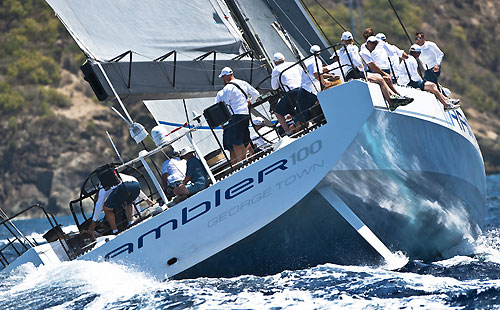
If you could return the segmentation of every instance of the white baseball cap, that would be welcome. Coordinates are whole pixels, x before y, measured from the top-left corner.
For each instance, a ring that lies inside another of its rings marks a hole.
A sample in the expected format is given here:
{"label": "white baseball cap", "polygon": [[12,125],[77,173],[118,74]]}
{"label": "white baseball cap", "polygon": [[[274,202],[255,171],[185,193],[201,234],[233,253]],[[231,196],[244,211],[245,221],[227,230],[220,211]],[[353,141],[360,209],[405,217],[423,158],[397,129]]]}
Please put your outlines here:
{"label": "white baseball cap", "polygon": [[276,52],[273,56],[273,61],[275,61],[284,60],[285,58],[283,54],[279,52]]}
{"label": "white baseball cap", "polygon": [[386,41],[386,37],[384,33],[377,33],[375,37],[380,40],[385,41]]}
{"label": "white baseball cap", "polygon": [[374,36],[370,36],[367,40],[367,42],[372,42],[374,43],[380,41]]}
{"label": "white baseball cap", "polygon": [[322,49],[317,45],[312,45],[310,49],[310,53],[317,53]]}
{"label": "white baseball cap", "polygon": [[184,147],[182,150],[181,149],[179,156],[180,154],[180,157],[184,156],[190,153],[194,152],[194,150],[189,146]]}
{"label": "white baseball cap", "polygon": [[221,78],[223,77],[221,76],[228,75],[232,75],[233,73],[232,69],[229,67],[224,67],[221,71],[221,72],[218,77]]}
{"label": "white baseball cap", "polygon": [[343,32],[341,36],[341,40],[343,40],[344,41],[353,39],[353,37],[351,33],[352,32],[346,31],[344,32]]}
{"label": "white baseball cap", "polygon": [[260,117],[257,117],[252,120],[254,121],[252,121],[254,125],[264,125],[264,119]]}
{"label": "white baseball cap", "polygon": [[410,48],[410,52],[421,52],[421,46],[420,46],[417,44],[413,44]]}

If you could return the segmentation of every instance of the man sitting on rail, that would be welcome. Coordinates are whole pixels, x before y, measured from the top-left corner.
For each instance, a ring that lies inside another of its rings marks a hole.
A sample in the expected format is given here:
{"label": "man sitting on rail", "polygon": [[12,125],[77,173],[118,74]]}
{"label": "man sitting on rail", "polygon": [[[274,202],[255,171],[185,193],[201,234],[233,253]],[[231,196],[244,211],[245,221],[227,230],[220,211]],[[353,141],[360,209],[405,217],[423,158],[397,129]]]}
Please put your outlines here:
{"label": "man sitting on rail", "polygon": [[[388,85],[392,85],[392,79],[390,75],[380,69],[372,57],[372,53],[377,46],[379,41],[376,37],[372,36],[367,39],[365,47],[360,52],[362,58],[364,62],[371,72],[367,72],[367,77],[368,81],[373,82],[378,84],[381,88],[382,93],[389,105],[389,110],[394,111],[399,105],[406,105],[412,102],[414,98],[410,98],[400,95],[392,89],[395,88]],[[381,50],[385,52],[383,49],[379,48],[379,52]]]}
{"label": "man sitting on rail", "polygon": [[348,81],[352,79],[359,79],[364,77],[361,71],[363,66],[359,54],[359,48],[353,44],[353,38],[352,34],[348,31],[341,34],[341,39],[344,45],[338,52],[339,57],[334,55],[331,57],[335,63],[338,61],[340,65],[343,69],[345,73],[345,81]]}
{"label": "man sitting on rail", "polygon": [[181,159],[179,154],[175,151],[171,145],[166,148],[166,156],[169,158],[163,162],[161,169],[162,175],[162,183],[167,199],[171,199],[175,195],[172,190],[177,187],[181,184],[184,179],[186,174],[187,164],[185,160]]}
{"label": "man sitting on rail", "polygon": [[419,58],[421,51],[421,46],[414,44],[410,48],[410,56],[403,64],[407,73],[407,77],[401,78],[403,85],[406,85],[416,88],[427,91],[433,94],[443,105],[445,110],[454,110],[460,108],[460,99],[450,99],[445,97],[438,89],[435,83],[422,79],[418,73],[418,68],[417,59]]}
{"label": "man sitting on rail", "polygon": [[207,173],[200,159],[195,156],[195,151],[189,147],[186,147],[181,150],[180,154],[181,158],[187,160],[187,165],[186,174],[184,179],[180,185],[174,189],[174,193],[179,196],[182,195],[192,195],[204,189],[208,186],[208,180]]}

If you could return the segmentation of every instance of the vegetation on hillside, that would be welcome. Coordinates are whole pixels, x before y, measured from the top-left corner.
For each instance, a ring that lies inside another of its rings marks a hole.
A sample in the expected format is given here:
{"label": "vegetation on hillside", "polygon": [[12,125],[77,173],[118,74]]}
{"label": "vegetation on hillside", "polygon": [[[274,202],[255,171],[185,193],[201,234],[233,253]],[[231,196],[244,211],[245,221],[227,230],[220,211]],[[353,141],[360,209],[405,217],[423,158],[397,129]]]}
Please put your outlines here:
{"label": "vegetation on hillside", "polygon": [[[437,43],[445,54],[441,78],[442,83],[464,98],[464,105],[473,107],[484,112],[500,113],[500,82],[498,75],[500,68],[500,52],[498,39],[495,32],[485,30],[495,28],[498,20],[494,18],[490,19],[482,17],[483,11],[478,2],[468,1],[454,1],[448,2],[445,10],[438,1],[420,1],[398,0],[392,1],[412,40],[416,31],[422,31],[426,34],[426,38]],[[363,17],[365,26],[374,28],[375,33],[381,32],[385,33],[388,41],[408,51],[410,43],[396,16],[387,0],[361,1],[361,13]],[[339,42],[343,29],[334,22],[328,14],[329,13],[345,28],[351,30],[350,10],[344,1],[309,0],[305,2],[331,42]],[[358,9],[354,7],[355,30],[354,35],[360,44],[364,41],[362,37],[363,27]],[[327,9],[328,13],[318,6],[317,1]]]}
{"label": "vegetation on hillside", "polygon": [[[62,198],[63,187],[77,187],[83,178],[102,161],[112,158],[112,151],[106,141],[104,131],[109,130],[123,155],[136,153],[130,143],[126,127],[112,113],[90,115],[84,120],[68,117],[76,103],[72,93],[78,93],[80,102],[84,97],[96,100],[94,95],[81,77],[79,67],[86,58],[44,0],[0,0],[0,130],[4,139],[0,146],[0,206],[17,203],[18,197],[43,195],[45,200],[54,202],[52,211],[66,209],[67,197]],[[486,0],[475,1],[465,0],[392,0],[412,39],[415,31],[424,31],[429,40],[437,42],[446,54],[440,81],[463,99],[465,109],[471,107],[497,118],[500,111],[500,82],[498,78],[500,67],[500,55],[498,31],[489,30],[498,28],[497,12],[500,8],[494,1]],[[360,44],[363,27],[373,27],[376,32],[384,32],[390,42],[407,49],[410,44],[387,0],[359,0],[363,10],[355,10],[356,27],[354,33]],[[345,0],[304,0],[328,38],[332,42],[338,42],[343,31],[317,3],[321,4],[345,27],[350,29],[350,11]],[[500,167],[500,143],[497,139],[483,140],[479,139],[486,161]],[[71,163],[74,174],[62,170],[74,156],[79,158]],[[130,107],[135,116],[146,117],[135,111],[139,107]],[[364,15],[364,26],[360,22],[359,11]],[[81,84],[72,85],[72,80],[79,80]],[[71,85],[71,90],[62,91],[67,85]],[[500,132],[500,124],[495,131]],[[105,153],[111,156],[98,156]],[[144,124],[148,121],[141,119]]]}

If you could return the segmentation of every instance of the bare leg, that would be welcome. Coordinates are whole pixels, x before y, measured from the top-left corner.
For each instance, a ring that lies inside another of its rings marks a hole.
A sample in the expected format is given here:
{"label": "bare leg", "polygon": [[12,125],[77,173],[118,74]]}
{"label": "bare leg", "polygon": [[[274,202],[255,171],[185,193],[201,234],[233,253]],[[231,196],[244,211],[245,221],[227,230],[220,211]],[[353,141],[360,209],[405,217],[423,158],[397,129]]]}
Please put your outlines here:
{"label": "bare leg", "polygon": [[392,82],[392,77],[390,76],[385,75],[383,78],[388,87],[392,90],[395,94],[400,95],[395,88]]}
{"label": "bare leg", "polygon": [[189,195],[189,192],[187,188],[184,184],[182,184],[175,188],[174,189],[174,194],[178,196],[181,195]]}
{"label": "bare leg", "polygon": [[113,209],[103,206],[103,211],[104,209],[106,219],[108,222],[110,226],[113,231],[117,231],[118,230],[116,225],[114,212]]}
{"label": "bare leg", "polygon": [[383,96],[388,103],[390,103],[390,95],[392,95],[393,94],[383,78],[378,74],[368,73],[368,81],[376,83],[380,86]]}
{"label": "bare leg", "polygon": [[425,90],[432,93],[445,107],[449,105],[448,104],[446,97],[440,92],[439,91],[437,87],[433,82],[428,82],[427,80],[424,85],[424,90]]}
{"label": "bare leg", "polygon": [[245,145],[233,145],[234,157],[231,158],[232,163],[235,164],[246,158],[246,152],[245,154],[246,148],[243,146]]}
{"label": "bare leg", "polygon": [[284,116],[281,115],[277,113],[275,113],[276,116],[278,121],[285,132],[288,132],[290,130],[286,121],[284,117]]}

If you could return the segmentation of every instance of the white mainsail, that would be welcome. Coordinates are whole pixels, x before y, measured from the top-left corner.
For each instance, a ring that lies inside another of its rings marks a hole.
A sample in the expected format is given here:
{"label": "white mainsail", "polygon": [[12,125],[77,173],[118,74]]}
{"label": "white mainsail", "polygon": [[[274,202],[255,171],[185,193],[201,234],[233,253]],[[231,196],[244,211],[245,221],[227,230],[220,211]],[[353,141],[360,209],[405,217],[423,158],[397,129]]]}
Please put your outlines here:
{"label": "white mainsail", "polygon": [[80,47],[89,57],[99,61],[107,61],[127,51],[131,50],[135,53],[134,60],[152,60],[174,50],[178,51],[178,59],[193,59],[204,53],[214,50],[218,52],[218,59],[230,59],[243,52],[243,40],[236,27],[223,11],[223,8],[217,0],[192,0],[188,1],[166,0],[118,0],[46,0],[63,23]]}

